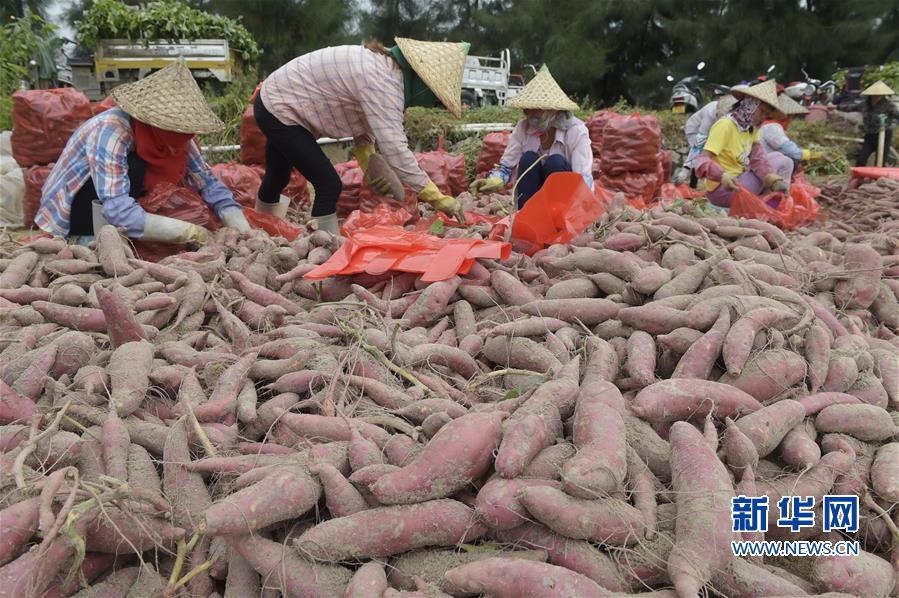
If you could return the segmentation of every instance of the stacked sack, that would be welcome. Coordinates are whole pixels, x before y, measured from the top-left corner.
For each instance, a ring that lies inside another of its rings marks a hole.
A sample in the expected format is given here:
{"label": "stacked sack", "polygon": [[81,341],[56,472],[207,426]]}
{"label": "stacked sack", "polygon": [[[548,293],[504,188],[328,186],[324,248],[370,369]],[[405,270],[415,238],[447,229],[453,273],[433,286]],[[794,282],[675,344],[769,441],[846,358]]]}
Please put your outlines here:
{"label": "stacked sack", "polygon": [[632,205],[643,208],[653,203],[670,174],[672,159],[670,153],[661,149],[661,133],[658,119],[653,115],[622,115],[609,111],[600,111],[587,121],[594,154],[594,175],[601,186],[612,192],[622,192]]}
{"label": "stacked sack", "polygon": [[11,135],[10,131],[0,132],[0,227],[21,228],[23,224],[24,173],[12,156]]}
{"label": "stacked sack", "polygon": [[42,187],[54,163],[58,159],[70,137],[79,126],[93,115],[90,102],[82,92],[72,88],[17,91],[13,95],[11,150],[15,162],[23,169],[27,169],[24,173],[23,224],[27,227],[34,227],[34,216],[39,206]]}
{"label": "stacked sack", "polygon": [[477,174],[478,178],[483,178],[487,176],[500,161],[507,146],[512,132],[507,130],[487,133],[483,139],[477,163]]}

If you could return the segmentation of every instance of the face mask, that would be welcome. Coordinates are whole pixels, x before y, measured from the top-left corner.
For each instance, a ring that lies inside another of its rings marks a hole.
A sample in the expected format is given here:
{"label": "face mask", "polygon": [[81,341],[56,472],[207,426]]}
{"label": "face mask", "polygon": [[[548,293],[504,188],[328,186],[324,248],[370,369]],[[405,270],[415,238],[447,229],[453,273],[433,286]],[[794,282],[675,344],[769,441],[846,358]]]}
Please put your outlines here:
{"label": "face mask", "polygon": [[553,119],[553,114],[547,114],[541,117],[537,116],[531,116],[527,117],[528,124],[531,130],[541,133],[546,131],[551,126]]}

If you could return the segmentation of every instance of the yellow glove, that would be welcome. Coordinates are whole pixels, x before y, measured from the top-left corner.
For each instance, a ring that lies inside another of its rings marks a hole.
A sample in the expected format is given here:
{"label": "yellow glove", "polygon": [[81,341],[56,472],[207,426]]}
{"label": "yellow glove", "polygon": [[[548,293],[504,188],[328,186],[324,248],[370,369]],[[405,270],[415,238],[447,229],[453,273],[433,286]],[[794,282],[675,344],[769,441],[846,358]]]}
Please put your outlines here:
{"label": "yellow glove", "polygon": [[354,150],[354,155],[365,176],[369,188],[381,195],[386,195],[392,191],[390,184],[385,177],[379,177],[373,180],[368,177],[368,172],[369,160],[375,153],[374,145],[369,144],[361,146],[356,146]]}
{"label": "yellow glove", "polygon": [[433,181],[429,181],[427,185],[418,193],[418,198],[425,203],[429,205],[434,209],[455,218],[459,223],[464,224],[465,220],[464,211],[460,203],[454,198],[444,195],[437,187]]}
{"label": "yellow glove", "polygon": [[483,179],[477,179],[471,183],[469,190],[472,194],[477,195],[484,193],[488,193],[499,192],[503,190],[505,186],[504,182],[500,177],[490,176]]}
{"label": "yellow glove", "polygon": [[735,191],[738,189],[737,176],[726,172],[722,175],[720,183],[726,190],[731,191]]}
{"label": "yellow glove", "polygon": [[810,151],[810,154],[809,159],[812,160],[821,160],[826,158],[824,152],[818,151]]}
{"label": "yellow glove", "polygon": [[787,187],[781,176],[775,173],[769,173],[764,179],[762,188],[777,192],[786,192]]}
{"label": "yellow glove", "polygon": [[807,149],[802,149],[801,161],[808,161],[812,159],[812,154],[811,150]]}

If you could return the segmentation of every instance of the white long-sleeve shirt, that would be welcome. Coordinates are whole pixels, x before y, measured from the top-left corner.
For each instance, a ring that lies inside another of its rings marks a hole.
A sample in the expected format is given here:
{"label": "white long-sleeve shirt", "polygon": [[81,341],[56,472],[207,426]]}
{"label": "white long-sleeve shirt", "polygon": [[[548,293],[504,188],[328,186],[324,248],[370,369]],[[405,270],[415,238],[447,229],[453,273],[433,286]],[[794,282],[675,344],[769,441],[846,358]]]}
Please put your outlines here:
{"label": "white long-sleeve shirt", "polygon": [[712,101],[690,116],[685,125],[684,130],[688,144],[691,147],[695,145],[697,137],[700,134],[707,138],[712,126],[717,119],[717,113],[718,101]]}

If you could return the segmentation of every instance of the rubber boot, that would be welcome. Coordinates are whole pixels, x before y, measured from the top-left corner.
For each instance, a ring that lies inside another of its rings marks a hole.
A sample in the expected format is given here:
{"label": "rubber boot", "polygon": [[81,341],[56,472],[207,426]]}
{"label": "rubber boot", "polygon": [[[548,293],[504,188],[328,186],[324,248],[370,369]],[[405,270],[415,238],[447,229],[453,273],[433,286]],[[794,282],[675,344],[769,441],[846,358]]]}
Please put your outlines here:
{"label": "rubber boot", "polygon": [[262,202],[258,197],[254,209],[261,213],[273,215],[283,220],[286,218],[288,208],[290,204],[290,198],[284,195],[280,195],[280,199],[278,203],[272,203]]}
{"label": "rubber boot", "polygon": [[339,226],[336,213],[323,216],[320,216],[316,218],[319,230],[323,230],[336,236],[340,236]]}

